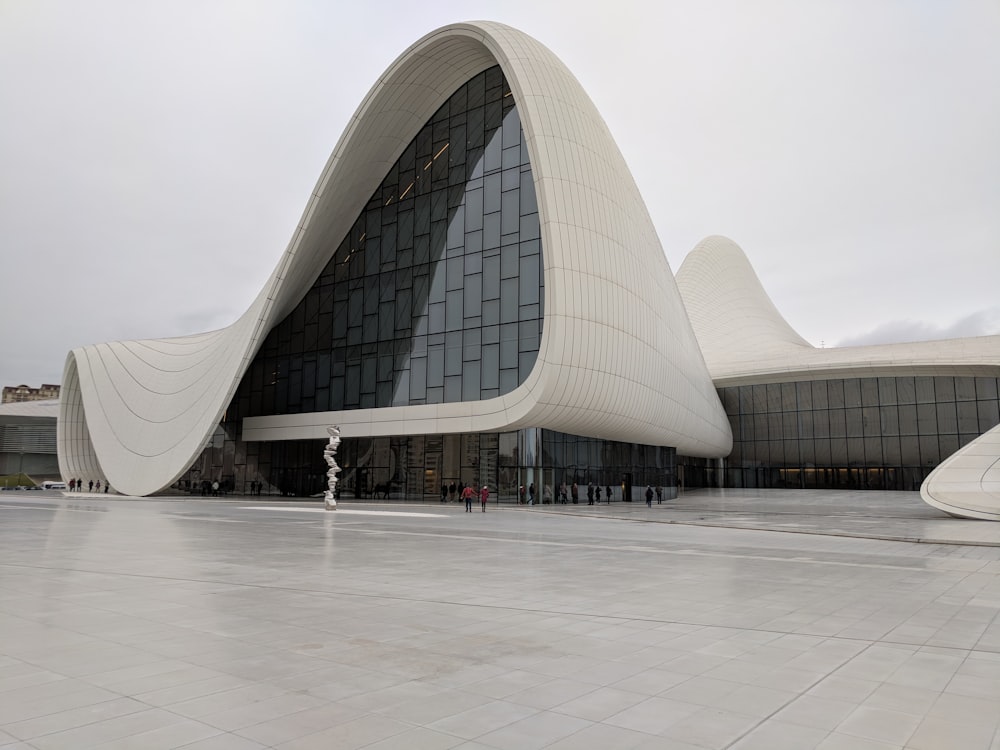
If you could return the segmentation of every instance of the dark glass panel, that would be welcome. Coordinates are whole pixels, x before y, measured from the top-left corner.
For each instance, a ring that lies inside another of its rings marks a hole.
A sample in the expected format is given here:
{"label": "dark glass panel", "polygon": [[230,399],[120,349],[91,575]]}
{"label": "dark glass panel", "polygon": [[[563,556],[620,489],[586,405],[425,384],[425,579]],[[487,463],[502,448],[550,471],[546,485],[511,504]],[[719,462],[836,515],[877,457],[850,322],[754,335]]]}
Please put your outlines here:
{"label": "dark glass panel", "polygon": [[781,390],[781,384],[772,384],[766,384],[766,407],[768,414],[782,411]]}
{"label": "dark glass panel", "polygon": [[934,378],[930,377],[915,377],[916,399],[916,403],[932,403],[936,401],[934,383]]}
{"label": "dark glass panel", "polygon": [[977,402],[973,401],[961,401],[956,404],[957,410],[958,433],[963,434],[980,434]]}
{"label": "dark glass panel", "polygon": [[943,434],[939,436],[939,448],[941,460],[943,460],[947,458],[957,451],[958,451],[960,446],[958,436],[955,434]]}
{"label": "dark glass panel", "polygon": [[977,399],[982,400],[998,400],[998,379],[977,377],[976,380],[976,389]]}
{"label": "dark glass panel", "polygon": [[512,391],[517,387],[519,381],[518,378],[518,369],[505,369],[500,371],[500,385],[499,392],[501,396]]}
{"label": "dark glass panel", "polygon": [[859,437],[848,437],[846,441],[847,443],[847,457],[849,466],[865,466],[865,446],[864,439]]}
{"label": "dark glass panel", "polygon": [[899,435],[899,408],[895,406],[884,406],[879,409],[879,419],[881,435]]}
{"label": "dark glass panel", "polygon": [[900,438],[895,436],[885,436],[881,437],[883,460],[886,466],[900,466],[902,463],[902,457],[900,447]]}
{"label": "dark glass panel", "polygon": [[857,407],[862,405],[860,381],[855,378],[843,380],[844,394],[844,405],[847,407]]}
{"label": "dark glass panel", "polygon": [[978,432],[982,433],[996,426],[1000,421],[1000,403],[996,400],[982,400],[977,402],[977,408],[979,420]]}
{"label": "dark glass panel", "polygon": [[889,377],[877,378],[878,388],[878,403],[883,406],[888,405],[895,405],[897,402],[897,379]]}
{"label": "dark glass panel", "polygon": [[524,382],[528,377],[534,365],[537,358],[537,350],[520,353],[518,371],[520,380],[518,382]]}
{"label": "dark glass panel", "polygon": [[936,377],[934,380],[934,386],[935,400],[938,402],[954,402],[956,394],[955,389],[954,378],[948,377]]}
{"label": "dark glass panel", "polygon": [[739,393],[738,388],[730,387],[718,389],[718,394],[728,415],[735,415],[739,413]]}
{"label": "dark glass panel", "polygon": [[903,466],[919,466],[921,463],[919,438],[914,435],[910,436],[902,436],[899,438],[900,448],[900,464]]}
{"label": "dark glass panel", "polygon": [[815,438],[826,438],[830,437],[830,414],[829,410],[816,410],[812,412],[812,424]]}
{"label": "dark glass panel", "polygon": [[909,404],[901,404],[898,409],[899,423],[899,435],[915,435],[919,434],[917,420],[917,406]]}
{"label": "dark glass panel", "polygon": [[832,465],[831,442],[829,439],[817,439],[813,441],[815,453],[815,462],[817,466],[822,466],[827,467]]}
{"label": "dark glass panel", "polygon": [[931,467],[935,466],[941,462],[941,456],[938,443],[938,436],[936,435],[921,435],[918,437],[920,452],[920,458],[921,462],[924,466]]}
{"label": "dark glass panel", "polygon": [[519,299],[521,305],[533,305],[539,303],[540,275],[540,256],[534,255],[520,259]]}
{"label": "dark glass panel", "polygon": [[860,437],[864,434],[863,429],[863,414],[861,408],[849,408],[844,410],[846,421],[846,434],[848,438]]}
{"label": "dark glass panel", "polygon": [[822,380],[812,382],[812,396],[813,408],[817,409],[825,409],[829,408],[828,391],[828,381]]}
{"label": "dark glass panel", "polygon": [[781,434],[784,439],[795,439],[801,437],[801,433],[799,427],[799,414],[796,412],[784,412],[780,414],[781,422]]}
{"label": "dark glass panel", "polygon": [[517,278],[501,279],[500,302],[500,317],[501,323],[508,323],[515,322],[519,319],[518,312],[519,297],[518,292],[519,282]]}
{"label": "dark glass panel", "polygon": [[934,435],[938,434],[937,414],[936,405],[932,403],[930,404],[917,404],[917,424],[918,432],[921,436]]}
{"label": "dark glass panel", "polygon": [[446,305],[446,313],[445,330],[450,331],[460,330],[463,326],[464,311],[464,307],[463,303],[465,295],[464,290],[458,289],[459,290],[447,292]]}
{"label": "dark glass panel", "polygon": [[845,407],[844,385],[844,381],[840,380],[831,380],[827,382],[827,389],[830,409],[841,408]]}
{"label": "dark glass panel", "polygon": [[937,421],[939,434],[955,434],[959,431],[957,420],[956,406],[955,402],[937,403]]}
{"label": "dark glass panel", "polygon": [[794,384],[796,393],[795,396],[797,404],[797,408],[802,411],[811,411],[813,408],[813,403],[812,396],[813,384],[806,381],[802,381]]}
{"label": "dark glass panel", "polygon": [[972,401],[976,400],[976,379],[971,377],[954,377],[955,395],[956,400],[961,401]]}
{"label": "dark glass panel", "polygon": [[830,441],[831,461],[831,465],[837,467],[844,467],[848,465],[848,459],[847,442],[846,438],[832,438]]}
{"label": "dark glass panel", "polygon": [[877,379],[873,378],[864,378],[860,380],[861,394],[861,400],[862,406],[877,406],[879,403],[879,383]]}
{"label": "dark glass panel", "polygon": [[797,406],[796,389],[796,383],[780,383],[781,393],[781,410],[786,411],[793,411],[800,407]]}
{"label": "dark glass panel", "polygon": [[828,412],[830,419],[830,437],[847,437],[847,431],[846,414],[844,409],[832,409]]}
{"label": "dark glass panel", "polygon": [[751,423],[753,430],[753,434],[745,438],[753,442],[759,442],[768,440],[768,424],[766,415],[756,415],[752,415]]}

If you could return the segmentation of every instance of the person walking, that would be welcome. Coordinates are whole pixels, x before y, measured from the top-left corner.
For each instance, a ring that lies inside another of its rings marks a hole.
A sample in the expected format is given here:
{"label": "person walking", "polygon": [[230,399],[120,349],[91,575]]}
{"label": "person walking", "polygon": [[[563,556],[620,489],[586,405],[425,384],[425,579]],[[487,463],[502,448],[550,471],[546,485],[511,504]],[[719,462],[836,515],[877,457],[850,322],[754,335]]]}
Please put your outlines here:
{"label": "person walking", "polygon": [[471,486],[465,486],[462,491],[461,496],[465,501],[466,508],[466,512],[472,513],[472,506],[473,490]]}
{"label": "person walking", "polygon": [[89,480],[88,488],[89,488],[88,492],[93,492],[94,482],[94,480]]}
{"label": "person walking", "polygon": [[448,489],[447,484],[442,483],[440,492],[441,496],[440,503],[446,503],[447,499]]}
{"label": "person walking", "polygon": [[533,482],[529,484],[528,493],[529,502],[528,503],[529,506],[533,506],[536,493],[535,484]]}
{"label": "person walking", "polygon": [[600,504],[602,488],[598,484],[595,488],[595,500],[597,505]]}
{"label": "person walking", "polygon": [[610,504],[612,499],[612,489],[610,485],[609,484],[606,488],[607,503]]}
{"label": "person walking", "polygon": [[573,504],[578,504],[579,498],[579,491],[578,484],[574,481],[571,488],[571,496]]}
{"label": "person walking", "polygon": [[588,505],[594,505],[594,486],[592,482],[588,482],[587,493]]}
{"label": "person walking", "polygon": [[489,493],[488,486],[484,485],[480,491],[480,497],[482,508],[482,512],[486,513],[487,504],[489,497]]}
{"label": "person walking", "polygon": [[76,482],[75,478],[74,478],[69,481],[69,489],[71,492],[75,491],[76,486]]}
{"label": "person walking", "polygon": [[655,492],[657,500],[657,504],[662,504],[663,498],[663,487],[658,485],[655,489]]}
{"label": "person walking", "polygon": [[651,508],[653,495],[653,488],[648,484],[645,493],[646,502],[647,506]]}

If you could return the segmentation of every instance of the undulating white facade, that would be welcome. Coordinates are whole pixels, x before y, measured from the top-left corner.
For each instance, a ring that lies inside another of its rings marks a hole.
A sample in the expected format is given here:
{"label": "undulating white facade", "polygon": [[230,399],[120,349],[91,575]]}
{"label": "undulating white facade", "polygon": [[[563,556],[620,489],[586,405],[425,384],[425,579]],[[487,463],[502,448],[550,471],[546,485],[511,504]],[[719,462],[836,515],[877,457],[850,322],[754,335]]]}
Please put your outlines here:
{"label": "undulating white facade", "polygon": [[543,334],[535,366],[523,383],[506,395],[485,400],[248,418],[242,426],[245,441],[323,438],[328,424],[339,424],[345,436],[437,434],[537,427],[598,438],[674,447],[686,456],[723,457],[731,447],[731,432],[647,210],[619,150],[591,101],[564,65],[536,40],[499,23],[475,22],[445,27],[423,37],[394,62],[364,99],[324,169],[289,244],[263,290],[240,319],[227,329],[180,338],[100,344],[73,349],[66,361],[58,435],[61,470],[65,476],[103,476],[120,492],[143,496],[169,486],[196,457],[215,428],[262,340],[300,299],[329,258],[329,247],[339,241],[409,141],[455,89],[485,68],[499,64],[516,100],[532,166],[541,229],[546,297]]}

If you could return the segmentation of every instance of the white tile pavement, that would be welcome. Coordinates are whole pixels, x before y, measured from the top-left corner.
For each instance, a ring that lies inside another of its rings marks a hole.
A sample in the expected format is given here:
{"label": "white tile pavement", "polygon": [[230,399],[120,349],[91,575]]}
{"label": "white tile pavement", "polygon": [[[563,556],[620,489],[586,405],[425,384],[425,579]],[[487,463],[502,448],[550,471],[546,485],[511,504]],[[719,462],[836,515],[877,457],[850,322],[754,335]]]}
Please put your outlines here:
{"label": "white tile pavement", "polygon": [[[1000,553],[998,525],[936,518],[898,493],[839,493],[833,509],[820,493],[788,494],[723,497],[709,493],[654,507],[501,508],[499,512],[465,515],[456,507],[407,505],[405,514],[285,513],[292,505],[199,500],[44,499],[13,493],[0,508],[0,748],[54,750],[86,748],[185,748],[192,750],[367,748],[755,750],[1000,750]],[[789,533],[788,519],[797,512],[804,533]],[[784,522],[783,531],[766,530],[775,518]]]}

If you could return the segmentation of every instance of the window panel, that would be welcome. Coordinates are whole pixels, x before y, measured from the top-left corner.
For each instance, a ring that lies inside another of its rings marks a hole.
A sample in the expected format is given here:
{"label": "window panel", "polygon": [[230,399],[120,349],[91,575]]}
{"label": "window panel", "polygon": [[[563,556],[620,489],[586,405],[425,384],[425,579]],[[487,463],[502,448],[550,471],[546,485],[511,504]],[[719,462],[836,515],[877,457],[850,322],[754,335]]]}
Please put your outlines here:
{"label": "window panel", "polygon": [[998,379],[992,378],[975,378],[977,400],[994,400],[998,399]]}

